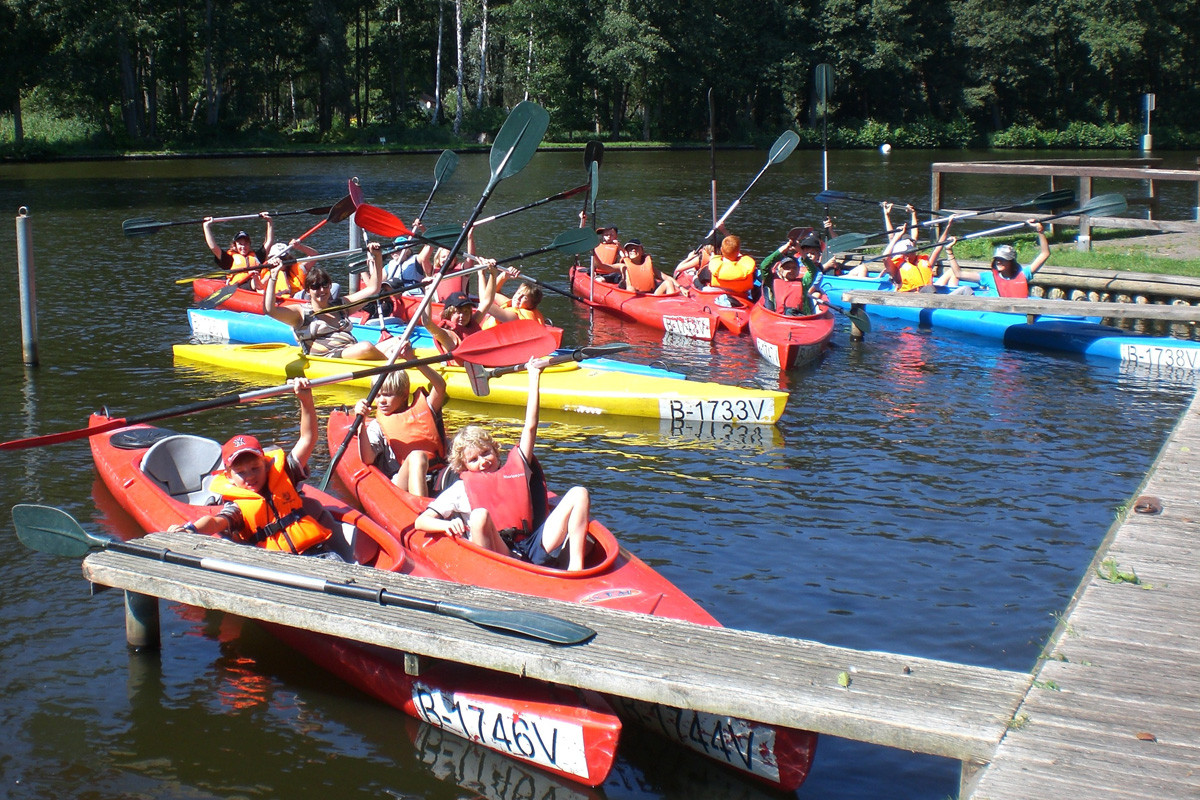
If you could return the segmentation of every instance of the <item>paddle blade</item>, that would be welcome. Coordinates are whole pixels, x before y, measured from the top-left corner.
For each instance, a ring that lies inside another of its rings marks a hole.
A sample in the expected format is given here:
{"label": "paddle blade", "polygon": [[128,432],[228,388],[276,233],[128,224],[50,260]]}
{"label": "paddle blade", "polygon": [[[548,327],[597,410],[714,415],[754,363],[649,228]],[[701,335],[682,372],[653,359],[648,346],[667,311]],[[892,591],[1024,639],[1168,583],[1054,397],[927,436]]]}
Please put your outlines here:
{"label": "paddle blade", "polygon": [[354,213],[355,222],[360,228],[378,236],[393,238],[400,236],[410,237],[413,233],[402,220],[384,209],[368,204],[359,204]]}
{"label": "paddle blade", "polygon": [[849,233],[832,238],[826,244],[826,252],[830,254],[842,253],[862,247],[868,242],[870,237],[868,235],[853,233]]}
{"label": "paddle blade", "polygon": [[346,221],[354,214],[356,206],[352,197],[348,194],[332,206],[325,221],[336,224]]}
{"label": "paddle blade", "polygon": [[599,185],[598,172],[599,162],[593,162],[590,166],[588,190],[589,194],[587,200],[587,213],[589,218],[594,217]]}
{"label": "paddle blade", "polygon": [[208,310],[215,309],[235,295],[238,289],[237,285],[230,284],[220,288],[197,303],[197,308]]}
{"label": "paddle blade", "polygon": [[1094,216],[1114,216],[1124,213],[1127,208],[1127,203],[1124,197],[1119,194],[1112,193],[1094,197],[1078,209],[1078,215]]}
{"label": "paddle blade", "polygon": [[435,183],[440,183],[450,178],[456,169],[458,162],[458,155],[452,150],[447,149],[443,151],[435,165],[434,174]]}
{"label": "paddle blade", "polygon": [[633,349],[631,344],[618,342],[604,345],[584,346],[573,351],[571,355],[573,360],[580,361],[591,358],[610,356]]}
{"label": "paddle blade", "polygon": [[575,228],[563,232],[554,239],[551,245],[552,249],[570,254],[579,254],[591,252],[599,244],[601,237],[591,228]]}
{"label": "paddle blade", "polygon": [[1032,205],[1044,210],[1054,210],[1073,205],[1076,199],[1076,192],[1072,189],[1062,189],[1044,193],[1033,200]]}
{"label": "paddle blade", "polygon": [[357,177],[353,177],[348,180],[348,195],[351,199],[352,205],[356,208],[363,203],[363,191]]}
{"label": "paddle blade", "polygon": [[536,151],[548,127],[549,115],[542,107],[530,101],[522,101],[515,106],[498,133],[489,155],[489,162],[493,183],[510,177],[525,167]]}
{"label": "paddle blade", "polygon": [[787,130],[776,140],[769,152],[768,161],[769,164],[778,164],[787,158],[796,148],[800,140],[799,136],[793,131]]}
{"label": "paddle blade", "polygon": [[585,146],[584,159],[585,170],[590,171],[591,165],[594,164],[598,166],[602,163],[604,151],[604,146],[602,142],[598,141],[589,141]]}
{"label": "paddle blade", "polygon": [[821,205],[840,200],[850,199],[848,193],[831,190],[825,190],[814,195],[814,201]]}
{"label": "paddle blade", "polygon": [[588,641],[596,635],[593,629],[557,617],[535,612],[508,610],[496,610],[456,605],[444,602],[438,602],[435,611],[441,615],[457,618],[485,628],[505,633],[511,633],[554,644],[567,645],[581,644]]}
{"label": "paddle blade", "polygon": [[128,237],[142,236],[151,234],[163,227],[163,223],[151,218],[133,218],[125,220],[122,224],[124,234]]}
{"label": "paddle blade", "polygon": [[485,397],[490,394],[489,373],[487,369],[481,365],[467,361],[464,365],[470,388],[474,396],[479,397]]}
{"label": "paddle blade", "polygon": [[103,549],[111,540],[87,533],[78,522],[66,512],[54,507],[31,504],[19,504],[12,507],[12,516],[19,540],[27,547],[38,552],[65,556],[80,557],[95,549]]}
{"label": "paddle blade", "polygon": [[551,352],[555,346],[555,339],[545,326],[534,320],[523,319],[504,323],[467,336],[452,353],[456,358],[490,367],[526,362],[530,359]]}

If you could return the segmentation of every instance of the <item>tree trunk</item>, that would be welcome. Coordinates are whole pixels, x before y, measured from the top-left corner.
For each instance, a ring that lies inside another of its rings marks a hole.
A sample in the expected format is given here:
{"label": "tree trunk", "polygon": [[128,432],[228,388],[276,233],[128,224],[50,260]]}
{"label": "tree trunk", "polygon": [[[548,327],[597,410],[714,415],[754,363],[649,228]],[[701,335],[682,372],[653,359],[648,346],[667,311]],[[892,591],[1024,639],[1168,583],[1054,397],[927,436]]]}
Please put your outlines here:
{"label": "tree trunk", "polygon": [[524,93],[524,100],[528,101],[530,96],[529,88],[532,78],[532,65],[534,53],[534,37],[533,16],[531,13],[528,38],[527,66]]}
{"label": "tree trunk", "polygon": [[453,129],[455,136],[459,136],[462,123],[463,115],[464,89],[464,68],[462,0],[455,0],[456,48],[456,71],[457,75],[456,88],[456,111]]}
{"label": "tree trunk", "polygon": [[371,55],[370,40],[370,15],[368,10],[364,8],[363,17],[363,45],[365,54],[365,62],[363,66],[363,92],[362,115],[359,120],[360,127],[366,125],[370,118]]}
{"label": "tree trunk", "polygon": [[438,27],[435,68],[435,103],[431,123],[436,126],[440,121],[442,110],[442,73],[441,69],[444,34],[444,0],[439,0],[438,7]]}
{"label": "tree trunk", "polygon": [[218,122],[219,97],[215,84],[212,65],[213,61],[214,15],[213,0],[205,0],[205,24],[206,34],[205,39],[204,78],[204,96],[206,100],[206,126],[215,127]]}
{"label": "tree trunk", "polygon": [[482,12],[479,71],[476,107],[482,110],[484,103],[486,74],[487,68],[488,36],[488,5],[487,0],[482,0]]}
{"label": "tree trunk", "polygon": [[133,59],[129,49],[127,38],[122,33],[118,38],[118,55],[120,74],[121,98],[122,115],[126,133],[131,139],[136,140],[140,138],[139,107]]}

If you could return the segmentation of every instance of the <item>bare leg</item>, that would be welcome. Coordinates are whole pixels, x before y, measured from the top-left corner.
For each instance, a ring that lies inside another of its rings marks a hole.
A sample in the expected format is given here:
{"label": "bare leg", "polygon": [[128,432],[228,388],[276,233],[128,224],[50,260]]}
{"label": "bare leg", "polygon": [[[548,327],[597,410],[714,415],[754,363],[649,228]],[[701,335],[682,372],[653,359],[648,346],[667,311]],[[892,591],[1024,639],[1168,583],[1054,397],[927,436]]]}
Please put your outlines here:
{"label": "bare leg", "polygon": [[471,512],[468,523],[469,539],[472,543],[491,551],[510,556],[511,552],[500,536],[491,520],[487,509],[479,508]]}
{"label": "bare leg", "polygon": [[587,529],[590,512],[590,495],[586,488],[577,486],[568,491],[552,511],[543,526],[542,545],[547,552],[552,552],[566,541],[569,554],[568,571],[579,571],[583,569],[586,546]]}
{"label": "bare leg", "polygon": [[428,496],[425,478],[429,464],[429,455],[426,451],[418,450],[408,454],[397,473],[393,478],[393,483],[414,495],[422,497]]}

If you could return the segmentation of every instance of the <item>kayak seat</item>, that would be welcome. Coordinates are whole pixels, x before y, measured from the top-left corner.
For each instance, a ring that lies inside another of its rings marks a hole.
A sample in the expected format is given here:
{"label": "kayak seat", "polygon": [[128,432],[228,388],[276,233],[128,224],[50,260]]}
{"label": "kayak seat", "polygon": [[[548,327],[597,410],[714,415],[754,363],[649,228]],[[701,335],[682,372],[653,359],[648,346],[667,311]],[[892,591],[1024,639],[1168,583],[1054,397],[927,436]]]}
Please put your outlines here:
{"label": "kayak seat", "polygon": [[141,465],[143,472],[159,483],[172,498],[193,505],[212,505],[220,501],[207,490],[214,472],[221,464],[221,445],[214,440],[192,435],[177,435],[162,439],[151,446],[143,457]]}

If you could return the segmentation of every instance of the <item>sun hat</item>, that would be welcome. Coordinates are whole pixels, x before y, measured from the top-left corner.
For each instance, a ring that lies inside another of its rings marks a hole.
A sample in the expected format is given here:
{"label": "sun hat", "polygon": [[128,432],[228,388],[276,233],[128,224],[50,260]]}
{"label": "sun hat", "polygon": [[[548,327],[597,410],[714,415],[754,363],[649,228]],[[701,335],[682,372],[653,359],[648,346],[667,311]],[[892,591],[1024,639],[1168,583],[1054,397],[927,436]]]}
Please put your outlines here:
{"label": "sun hat", "polygon": [[915,251],[916,247],[914,242],[908,238],[900,238],[895,244],[892,251],[893,254],[906,254]]}
{"label": "sun hat", "polygon": [[233,437],[225,443],[222,449],[222,456],[225,467],[229,468],[241,456],[247,453],[252,453],[261,457],[265,454],[258,439],[251,435],[240,434]]}
{"label": "sun hat", "polygon": [[999,259],[1009,261],[1016,262],[1017,258],[1017,254],[1015,248],[1009,244],[1005,244],[997,247],[994,252],[993,256],[993,260]]}
{"label": "sun hat", "polygon": [[287,254],[290,249],[289,245],[285,243],[274,243],[269,251],[268,258],[282,257]]}

